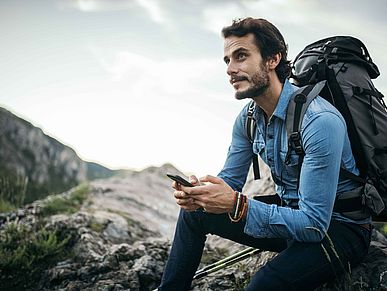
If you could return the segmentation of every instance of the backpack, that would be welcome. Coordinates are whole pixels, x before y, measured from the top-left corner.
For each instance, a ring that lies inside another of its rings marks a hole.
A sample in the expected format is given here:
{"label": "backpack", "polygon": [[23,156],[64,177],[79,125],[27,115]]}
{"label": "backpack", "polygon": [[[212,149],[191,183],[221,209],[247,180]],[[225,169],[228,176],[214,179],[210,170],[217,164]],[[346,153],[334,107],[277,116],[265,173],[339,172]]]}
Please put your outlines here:
{"label": "backpack", "polygon": [[[318,95],[327,100],[339,110],[345,120],[353,154],[360,173],[359,177],[341,168],[340,175],[360,183],[361,187],[337,197],[335,202],[334,211],[355,220],[359,220],[372,215],[374,221],[387,221],[387,194],[387,109],[383,100],[383,96],[374,86],[371,80],[379,76],[379,70],[372,60],[365,45],[358,39],[348,36],[334,36],[317,41],[305,47],[296,57],[292,64],[291,82],[300,88],[295,91],[289,103],[286,120],[286,128],[288,139],[288,158],[293,150],[299,157],[298,166],[298,174],[299,176],[304,154],[302,146],[300,129],[304,114],[310,102]],[[252,100],[249,106],[246,123],[246,129],[248,137],[252,141],[256,125],[253,116],[255,104]],[[258,156],[254,155],[253,164],[255,179],[259,178]]]}

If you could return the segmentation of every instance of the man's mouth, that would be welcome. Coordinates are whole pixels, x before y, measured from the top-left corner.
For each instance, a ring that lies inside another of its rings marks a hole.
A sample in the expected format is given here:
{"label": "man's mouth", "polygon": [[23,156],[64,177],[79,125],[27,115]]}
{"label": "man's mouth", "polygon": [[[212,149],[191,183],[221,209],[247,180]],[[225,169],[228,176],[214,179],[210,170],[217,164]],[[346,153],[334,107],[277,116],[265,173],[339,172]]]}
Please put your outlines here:
{"label": "man's mouth", "polygon": [[239,76],[235,76],[231,78],[230,81],[231,85],[235,85],[233,84],[240,81],[244,81],[248,79],[245,77]]}

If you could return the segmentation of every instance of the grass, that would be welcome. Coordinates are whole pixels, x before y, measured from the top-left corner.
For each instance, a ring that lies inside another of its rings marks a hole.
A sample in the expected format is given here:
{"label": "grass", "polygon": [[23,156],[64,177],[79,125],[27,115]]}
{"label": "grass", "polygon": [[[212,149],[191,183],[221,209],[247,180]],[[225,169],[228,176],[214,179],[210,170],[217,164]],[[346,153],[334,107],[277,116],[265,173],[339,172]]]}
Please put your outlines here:
{"label": "grass", "polygon": [[244,264],[239,264],[238,266],[238,270],[242,272],[245,275],[243,276],[235,276],[235,281],[234,285],[233,290],[237,291],[241,291],[245,290],[251,279],[253,271]]}
{"label": "grass", "polygon": [[0,200],[0,213],[12,212],[13,211],[17,209],[19,207],[17,207],[8,201],[1,199]]}
{"label": "grass", "polygon": [[2,175],[0,178],[0,212],[9,212],[15,210],[24,204],[28,182],[28,178],[19,176],[8,176]]}
{"label": "grass", "polygon": [[101,232],[105,229],[106,225],[101,223],[96,222],[92,222],[88,225],[90,229],[98,233],[103,233]]}
{"label": "grass", "polygon": [[81,204],[87,199],[89,190],[89,185],[86,183],[84,183],[75,188],[73,192],[70,195],[70,200],[71,200],[79,205],[80,204]]}
{"label": "grass", "polygon": [[82,184],[77,187],[70,193],[69,197],[57,196],[50,199],[42,206],[42,210],[41,212],[42,216],[48,216],[57,214],[61,213],[68,214],[72,214],[78,211],[82,205],[85,200],[87,199],[89,191],[89,184]]}
{"label": "grass", "polygon": [[[66,196],[55,196],[45,202],[42,206],[42,214],[38,219],[37,223],[32,227],[28,227],[18,221],[7,224],[0,232],[0,290],[28,290],[35,289],[37,283],[45,270],[62,260],[71,257],[70,247],[72,240],[70,235],[66,236],[54,230],[45,230],[43,221],[44,217],[60,213],[65,213],[69,214],[78,211],[88,196],[89,190],[88,184],[81,184]],[[3,207],[7,207],[11,208],[12,204],[8,205],[4,202]],[[97,225],[93,227],[100,229]]]}
{"label": "grass", "polygon": [[68,246],[70,241],[70,237],[61,238],[57,232],[47,230],[43,228],[37,229],[29,229],[24,225],[17,222],[13,222],[8,224],[4,230],[0,234],[0,290],[23,290],[32,288],[31,284],[36,283],[44,270],[53,265],[57,262],[69,255]]}
{"label": "grass", "polygon": [[374,223],[375,228],[381,233],[385,236],[387,237],[387,223],[386,223],[376,222],[378,223]]}
{"label": "grass", "polygon": [[[60,261],[72,257],[70,249],[73,242],[71,235],[66,235],[54,230],[48,230],[44,228],[44,218],[53,214],[64,213],[70,214],[79,210],[86,199],[88,198],[89,188],[89,184],[81,184],[70,192],[68,195],[54,196],[47,199],[42,206],[41,216],[37,217],[37,222],[32,226],[26,226],[17,219],[13,222],[8,223],[0,231],[0,290],[36,290],[38,282],[46,270]],[[13,184],[7,179],[0,177],[0,212],[8,212],[14,210],[23,205],[27,180],[18,180]],[[95,230],[101,230],[102,226],[96,224],[92,226]]]}

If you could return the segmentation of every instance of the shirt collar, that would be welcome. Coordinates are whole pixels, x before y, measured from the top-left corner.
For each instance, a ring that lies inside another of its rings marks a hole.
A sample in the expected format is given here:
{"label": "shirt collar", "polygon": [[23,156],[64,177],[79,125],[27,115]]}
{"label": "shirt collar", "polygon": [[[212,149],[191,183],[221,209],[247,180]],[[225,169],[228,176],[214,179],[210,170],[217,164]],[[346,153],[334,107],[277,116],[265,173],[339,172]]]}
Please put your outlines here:
{"label": "shirt collar", "polygon": [[285,79],[284,85],[279,98],[277,105],[273,114],[275,116],[283,120],[285,120],[286,119],[287,111],[288,104],[292,95],[294,91],[294,86],[290,83],[288,79]]}

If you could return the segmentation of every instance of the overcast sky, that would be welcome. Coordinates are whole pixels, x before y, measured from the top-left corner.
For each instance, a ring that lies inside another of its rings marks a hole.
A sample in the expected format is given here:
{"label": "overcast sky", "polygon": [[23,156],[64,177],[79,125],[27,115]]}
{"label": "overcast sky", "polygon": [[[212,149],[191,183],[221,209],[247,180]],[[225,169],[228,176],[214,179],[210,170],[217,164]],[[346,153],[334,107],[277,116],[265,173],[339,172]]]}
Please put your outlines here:
{"label": "overcast sky", "polygon": [[374,82],[381,92],[387,94],[387,26],[385,1],[340,0],[263,0],[259,1],[153,0],[0,0],[0,105],[40,127],[48,134],[75,149],[81,158],[101,163],[107,167],[140,169],[169,162],[184,171],[199,174],[217,174],[223,165],[230,141],[232,126],[236,116],[247,101],[235,101],[233,89],[229,84],[223,59],[223,41],[220,35],[221,28],[231,23],[232,19],[248,16],[266,18],[281,30],[289,46],[289,55],[292,59],[306,44],[333,35],[350,35],[360,38],[368,48],[382,75]]}

